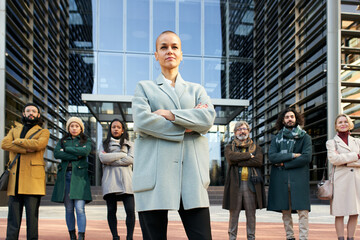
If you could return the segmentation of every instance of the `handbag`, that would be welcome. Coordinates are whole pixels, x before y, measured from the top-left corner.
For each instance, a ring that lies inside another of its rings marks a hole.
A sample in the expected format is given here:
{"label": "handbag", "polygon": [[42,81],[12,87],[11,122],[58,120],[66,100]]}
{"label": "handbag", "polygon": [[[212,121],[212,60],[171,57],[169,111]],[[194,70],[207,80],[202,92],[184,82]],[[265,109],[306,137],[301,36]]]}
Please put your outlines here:
{"label": "handbag", "polygon": [[333,179],[329,180],[325,180],[325,174],[322,179],[317,185],[317,190],[316,194],[318,199],[323,200],[332,200],[333,196]]}
{"label": "handbag", "polygon": [[[16,163],[17,159],[20,157],[20,153],[18,153],[15,157],[14,159],[8,167],[2,174],[0,177],[0,191],[6,191],[8,187],[9,175],[10,171],[15,163]],[[28,138],[30,139],[37,133],[42,129],[39,129]]]}
{"label": "handbag", "polygon": [[[333,187],[334,189],[333,181],[334,177],[335,167],[333,166],[331,175],[330,179],[326,180],[325,179],[325,170],[324,170],[322,179],[320,181],[317,185],[317,189],[316,194],[317,198],[321,200],[332,200],[333,198]],[[326,169],[328,160],[325,165],[325,169]]]}
{"label": "handbag", "polygon": [[7,169],[4,171],[0,177],[0,191],[6,191],[8,186],[9,174],[10,171],[13,166],[16,162],[17,160],[20,156],[19,152],[15,157],[14,159]]}

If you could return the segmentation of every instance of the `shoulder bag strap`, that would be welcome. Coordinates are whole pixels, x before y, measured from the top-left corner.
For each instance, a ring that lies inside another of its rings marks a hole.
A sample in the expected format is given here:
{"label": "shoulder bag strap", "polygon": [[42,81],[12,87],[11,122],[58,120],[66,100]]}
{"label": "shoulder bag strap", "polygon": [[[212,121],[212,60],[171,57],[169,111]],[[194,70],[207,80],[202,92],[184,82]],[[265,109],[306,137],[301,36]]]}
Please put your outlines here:
{"label": "shoulder bag strap", "polygon": [[[19,152],[15,157],[11,164],[9,166],[7,170],[10,171],[13,166],[16,162],[18,158],[19,158],[21,154]],[[30,139],[40,131],[42,130],[40,129],[39,129],[28,138]]]}

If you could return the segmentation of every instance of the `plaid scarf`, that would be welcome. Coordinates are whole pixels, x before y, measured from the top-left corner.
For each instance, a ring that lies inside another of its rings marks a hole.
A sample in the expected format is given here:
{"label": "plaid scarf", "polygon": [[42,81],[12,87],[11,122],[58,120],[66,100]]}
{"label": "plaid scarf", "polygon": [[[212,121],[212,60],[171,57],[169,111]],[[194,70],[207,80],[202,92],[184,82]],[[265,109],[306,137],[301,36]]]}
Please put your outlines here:
{"label": "plaid scarf", "polygon": [[247,148],[249,150],[247,151],[251,153],[255,152],[256,148],[256,146],[253,142],[252,139],[249,138],[243,141],[241,141],[235,137],[232,143],[232,151],[236,152],[240,150],[241,149],[245,149],[245,153]]}
{"label": "plaid scarf", "polygon": [[279,144],[280,144],[280,153],[293,153],[294,146],[296,139],[299,139],[303,137],[306,133],[305,129],[304,131],[299,125],[291,130],[290,130],[285,127],[280,131],[276,137],[276,143]]}

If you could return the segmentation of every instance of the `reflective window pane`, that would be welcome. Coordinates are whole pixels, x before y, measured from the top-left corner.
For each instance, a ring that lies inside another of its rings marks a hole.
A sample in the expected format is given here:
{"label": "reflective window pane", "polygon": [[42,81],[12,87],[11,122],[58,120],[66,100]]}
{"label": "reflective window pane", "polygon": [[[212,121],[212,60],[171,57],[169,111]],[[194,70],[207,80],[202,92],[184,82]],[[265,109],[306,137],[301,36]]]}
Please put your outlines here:
{"label": "reflective window pane", "polygon": [[185,81],[201,84],[201,59],[193,58],[185,58],[184,56],[183,60],[180,65],[179,70],[180,73],[182,77]]}
{"label": "reflective window pane", "polygon": [[253,8],[254,6],[249,3],[245,4],[241,2],[230,4],[229,17],[229,22],[230,20],[229,27],[229,56],[250,57],[252,56],[252,51],[248,51],[248,49],[252,49],[253,39],[253,21],[254,15]]}
{"label": "reflective window pane", "polygon": [[122,51],[123,49],[123,0],[107,0],[105,1],[99,1],[99,20],[98,18],[99,26],[99,32],[98,36],[99,40],[99,50],[115,50]]}
{"label": "reflective window pane", "polygon": [[341,81],[355,83],[360,83],[360,71],[353,71],[347,70],[345,71],[341,71]]}
{"label": "reflective window pane", "polygon": [[127,56],[127,60],[126,67],[127,65],[126,82],[126,91],[125,95],[133,95],[135,90],[135,88],[138,82],[142,80],[149,80],[149,56],[137,55],[129,55]]}
{"label": "reflective window pane", "polygon": [[205,55],[220,56],[224,55],[222,44],[222,40],[225,36],[222,35],[222,25],[220,1],[218,2],[205,2],[205,30],[204,28],[205,36],[204,41]]}
{"label": "reflective window pane", "polygon": [[176,17],[175,8],[175,1],[171,0],[154,0],[153,7],[153,36],[154,50],[155,52],[155,47],[156,39],[159,35],[161,33],[164,31],[168,30],[176,32],[175,31],[175,15]]}
{"label": "reflective window pane", "polygon": [[152,63],[153,69],[153,79],[157,79],[157,78],[161,73],[161,68],[158,61],[156,61],[154,56],[150,56],[153,58],[153,65]]}
{"label": "reflective window pane", "polygon": [[150,1],[146,0],[132,0],[127,2],[127,36],[126,34],[127,42],[127,51],[145,52],[149,52],[149,5]]}
{"label": "reflective window pane", "polygon": [[115,94],[122,95],[124,94],[123,85],[123,55],[121,54],[99,53],[98,58],[98,65],[97,88],[98,86],[97,93],[100,94]]}
{"label": "reflective window pane", "polygon": [[221,98],[221,72],[224,71],[224,65],[220,59],[207,59],[206,58],[205,63],[204,71],[205,77],[204,76],[205,82],[204,86],[207,93],[211,98]]}
{"label": "reflective window pane", "polygon": [[201,4],[200,0],[190,0],[186,1],[181,1],[179,4],[179,20],[180,36],[182,43],[182,50],[184,54],[200,55],[201,51]]}
{"label": "reflective window pane", "polygon": [[[341,104],[343,109],[344,113],[350,116],[351,117],[358,117],[360,112],[360,104],[356,103],[352,103],[346,102]],[[359,125],[358,127],[360,127]]]}

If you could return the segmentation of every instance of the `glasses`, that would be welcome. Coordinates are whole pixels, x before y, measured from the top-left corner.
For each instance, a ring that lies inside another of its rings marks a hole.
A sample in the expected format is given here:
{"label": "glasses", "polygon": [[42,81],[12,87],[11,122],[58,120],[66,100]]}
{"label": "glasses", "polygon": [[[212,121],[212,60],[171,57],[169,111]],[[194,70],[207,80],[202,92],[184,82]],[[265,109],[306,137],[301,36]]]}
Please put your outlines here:
{"label": "glasses", "polygon": [[244,131],[248,130],[248,128],[237,128],[236,131]]}

